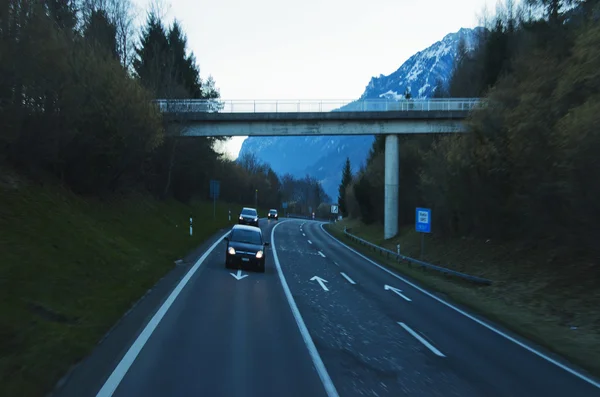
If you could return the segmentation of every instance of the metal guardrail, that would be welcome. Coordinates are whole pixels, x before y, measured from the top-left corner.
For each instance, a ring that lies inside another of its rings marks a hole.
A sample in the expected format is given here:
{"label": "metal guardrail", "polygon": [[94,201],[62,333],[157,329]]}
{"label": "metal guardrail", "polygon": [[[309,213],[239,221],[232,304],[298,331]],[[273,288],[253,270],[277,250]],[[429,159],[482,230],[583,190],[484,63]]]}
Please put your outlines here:
{"label": "metal guardrail", "polygon": [[478,98],[445,98],[443,99],[421,99],[396,101],[387,99],[348,100],[244,100],[196,99],[183,100],[175,99],[159,99],[154,101],[163,113],[262,113],[288,113],[345,111],[351,112],[386,111],[468,111],[483,106],[483,101]]}
{"label": "metal guardrail", "polygon": [[284,217],[294,219],[295,219],[315,220],[316,221],[328,222],[331,220],[329,219],[324,218],[316,216],[315,217],[314,219],[311,216],[299,214],[288,213],[287,216]]}
{"label": "metal guardrail", "polygon": [[490,285],[493,283],[491,280],[459,272],[425,262],[400,254],[374,244],[358,237],[348,232],[345,227],[344,233],[348,238],[361,244],[369,247],[376,251],[378,251],[382,254],[386,254],[387,258],[395,257],[398,262],[402,260],[415,264],[423,268],[427,268],[449,275],[455,276],[465,280],[480,284]]}

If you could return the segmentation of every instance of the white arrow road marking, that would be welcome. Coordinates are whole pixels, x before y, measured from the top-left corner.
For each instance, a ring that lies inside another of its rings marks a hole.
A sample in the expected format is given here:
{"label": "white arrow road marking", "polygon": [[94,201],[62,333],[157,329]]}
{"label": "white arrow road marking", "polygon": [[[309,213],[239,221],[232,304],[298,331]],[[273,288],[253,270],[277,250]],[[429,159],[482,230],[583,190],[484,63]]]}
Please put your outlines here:
{"label": "white arrow road marking", "polygon": [[273,258],[282,287],[292,313],[309,353],[315,368],[320,378],[325,390],[327,397],[339,397],[336,389],[331,379],[306,326],[291,292],[279,261],[277,252],[278,250],[274,235],[276,230],[281,224],[277,224],[271,230],[271,242]]}
{"label": "white arrow road marking", "polygon": [[327,281],[317,276],[315,276],[310,279],[312,281],[316,280],[325,291],[329,291],[327,287],[326,287],[324,283],[328,282]]}
{"label": "white arrow road marking", "polygon": [[242,274],[242,270],[238,270],[237,273],[237,275],[233,273],[229,273],[238,281],[248,276],[247,274],[243,275]]}
{"label": "white arrow road marking", "polygon": [[309,242],[307,243],[312,244],[312,241],[310,240],[307,241]]}
{"label": "white arrow road marking", "polygon": [[384,288],[386,290],[390,290],[392,291],[407,301],[411,301],[411,299],[402,294],[402,290],[398,289],[394,287],[388,286],[390,285],[385,285]]}
{"label": "white arrow road marking", "polygon": [[352,279],[343,272],[341,272],[341,274],[348,282],[352,284],[356,284]]}
{"label": "white arrow road marking", "polygon": [[595,380],[543,353],[534,348],[486,322],[442,299],[428,291],[386,268],[335,238],[324,229],[324,223],[320,225],[321,230],[330,238],[364,260],[379,268],[379,269],[400,280],[426,295],[430,298],[462,315],[483,327],[512,342],[524,349],[569,373],[597,388],[600,389],[600,382]]}
{"label": "white arrow road marking", "polygon": [[320,251],[318,251],[318,254],[325,258],[326,256]]}
{"label": "white arrow road marking", "polygon": [[405,324],[401,322],[397,323],[401,326],[414,337],[427,347],[427,348],[435,354],[440,357],[446,357],[444,354],[432,345],[418,334]]}

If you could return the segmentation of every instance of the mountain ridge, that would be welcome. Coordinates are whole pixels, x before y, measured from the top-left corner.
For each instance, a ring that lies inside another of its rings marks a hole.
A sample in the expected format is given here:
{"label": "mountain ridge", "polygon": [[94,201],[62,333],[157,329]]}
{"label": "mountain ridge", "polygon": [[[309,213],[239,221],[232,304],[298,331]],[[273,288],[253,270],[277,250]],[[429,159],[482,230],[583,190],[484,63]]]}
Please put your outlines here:
{"label": "mountain ridge", "polygon": [[[349,156],[354,173],[365,163],[374,138],[373,136],[308,136],[306,137],[249,137],[243,142],[239,155],[254,153],[259,160],[269,164],[278,175],[291,174],[296,177],[303,177],[308,174],[320,180],[325,192],[336,202],[343,163]],[[443,84],[447,84],[451,75],[459,41],[463,39],[468,50],[473,48],[478,34],[483,28],[462,28],[456,32],[447,34],[440,40],[411,56],[395,71],[387,76],[382,74],[377,77],[372,77],[358,101],[368,99],[386,99],[399,100],[404,98],[405,91],[410,92],[413,98],[430,98],[434,93],[437,81],[441,80]],[[351,109],[352,103],[338,110]]]}

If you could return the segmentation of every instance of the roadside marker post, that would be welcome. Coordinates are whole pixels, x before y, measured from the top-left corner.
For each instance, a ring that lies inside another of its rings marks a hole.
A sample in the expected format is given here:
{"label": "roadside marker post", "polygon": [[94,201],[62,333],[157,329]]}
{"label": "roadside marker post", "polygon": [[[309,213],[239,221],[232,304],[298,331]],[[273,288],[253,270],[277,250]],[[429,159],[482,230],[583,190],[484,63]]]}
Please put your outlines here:
{"label": "roadside marker post", "polygon": [[189,218],[190,223],[189,230],[190,236],[193,236],[193,220],[191,214],[190,216],[190,220]]}

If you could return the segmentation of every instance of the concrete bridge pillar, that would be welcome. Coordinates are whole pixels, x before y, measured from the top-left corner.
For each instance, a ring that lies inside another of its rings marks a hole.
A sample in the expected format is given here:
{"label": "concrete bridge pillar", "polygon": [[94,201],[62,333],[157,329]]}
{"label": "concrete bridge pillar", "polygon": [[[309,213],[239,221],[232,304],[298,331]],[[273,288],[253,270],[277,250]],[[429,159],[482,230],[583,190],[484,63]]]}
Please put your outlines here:
{"label": "concrete bridge pillar", "polygon": [[398,135],[394,134],[386,135],[385,142],[385,180],[384,203],[384,238],[388,239],[397,235],[398,231],[398,208],[399,186],[399,154]]}

